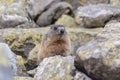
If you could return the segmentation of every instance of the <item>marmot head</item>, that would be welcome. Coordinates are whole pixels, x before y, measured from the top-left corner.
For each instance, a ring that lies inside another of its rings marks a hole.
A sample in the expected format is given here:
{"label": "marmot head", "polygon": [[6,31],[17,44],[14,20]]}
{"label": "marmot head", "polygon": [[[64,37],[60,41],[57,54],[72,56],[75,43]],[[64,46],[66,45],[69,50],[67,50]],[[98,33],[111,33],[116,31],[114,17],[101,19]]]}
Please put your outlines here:
{"label": "marmot head", "polygon": [[51,27],[48,32],[47,34],[50,39],[50,37],[53,38],[57,38],[55,39],[60,38],[58,39],[63,38],[67,35],[67,33],[65,27],[63,25],[55,24],[53,25],[51,25]]}

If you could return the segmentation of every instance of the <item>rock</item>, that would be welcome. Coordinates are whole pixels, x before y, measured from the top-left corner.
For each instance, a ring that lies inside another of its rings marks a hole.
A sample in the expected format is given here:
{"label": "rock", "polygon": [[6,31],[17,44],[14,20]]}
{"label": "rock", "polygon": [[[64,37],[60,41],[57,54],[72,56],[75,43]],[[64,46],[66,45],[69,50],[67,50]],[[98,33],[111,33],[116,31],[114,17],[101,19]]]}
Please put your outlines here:
{"label": "rock", "polygon": [[74,80],[93,80],[91,79],[84,74],[84,73],[77,71],[76,70],[75,75],[73,79]]}
{"label": "rock", "polygon": [[99,4],[108,4],[109,2],[109,0],[79,0],[81,5],[86,5]]}
{"label": "rock", "polygon": [[41,42],[42,34],[42,29],[36,29],[38,28],[34,29],[9,29],[1,30],[0,32],[3,39],[8,45],[9,43],[9,45],[13,52],[14,52],[18,55],[20,55],[24,58],[27,58],[29,53],[34,47],[35,46]]}
{"label": "rock", "polygon": [[27,29],[34,28],[39,28],[39,27],[35,22],[31,21],[27,22],[26,23],[15,26],[15,28],[23,28]]}
{"label": "rock", "polygon": [[97,5],[91,5],[83,7],[79,7],[77,12],[75,16],[75,19],[78,25],[79,23],[80,27],[85,27],[89,28],[96,27],[105,27],[103,26],[113,18],[115,17],[116,18],[118,16],[120,16],[120,7],[116,6],[109,5],[105,4],[101,4]]}
{"label": "rock", "polygon": [[[16,60],[15,60],[15,57],[16,57],[15,54],[10,49],[7,44],[4,43],[0,43],[0,56],[1,58],[0,58],[1,60],[0,60],[0,64],[4,65],[5,67],[8,67],[10,69],[9,71],[12,71],[13,75],[16,75],[16,72],[17,72],[17,67],[16,67]],[[7,70],[8,70],[8,69]],[[8,71],[7,71],[8,72]]]}
{"label": "rock", "polygon": [[70,16],[66,15],[62,15],[56,22],[55,24],[61,24],[67,27],[73,28],[77,27],[77,25],[74,19],[75,18],[73,18]]}
{"label": "rock", "polygon": [[35,69],[28,71],[27,70],[27,74],[29,74],[29,76],[34,77],[34,76],[36,73],[37,69],[35,67]]}
{"label": "rock", "polygon": [[26,77],[16,76],[15,75],[14,80],[35,80],[31,77]]}
{"label": "rock", "polygon": [[35,20],[36,16],[37,17],[45,11],[46,11],[47,8],[49,8],[49,6],[53,3],[57,1],[58,2],[60,0],[29,0],[28,2],[27,0],[28,7],[27,11],[28,11],[30,17]]}
{"label": "rock", "polygon": [[22,58],[22,56],[17,55],[16,59],[17,67],[17,71],[18,69],[17,74],[19,76],[26,76],[27,75],[26,71],[27,73],[25,65],[26,61]]}
{"label": "rock", "polygon": [[80,46],[84,45],[88,42],[97,37],[95,36],[100,32],[102,31],[102,28],[90,29],[79,28],[73,29],[68,29],[67,27],[68,33],[68,34],[70,37],[72,47],[72,51],[71,49],[73,55],[76,55],[76,51]]}
{"label": "rock", "polygon": [[120,57],[119,53],[120,43],[119,37],[120,39],[119,33],[120,35],[120,22],[115,22],[113,23],[108,23],[105,27],[103,31],[100,34],[99,33],[95,39],[89,42],[85,45],[81,47],[77,50],[77,54],[75,60],[75,64],[77,68],[78,69],[83,71],[88,74],[88,75],[92,77],[92,79],[103,80],[119,80],[120,78],[120,76],[117,74],[120,74]]}
{"label": "rock", "polygon": [[110,0],[110,4],[111,4],[115,6],[119,6],[120,4],[120,0]]}
{"label": "rock", "polygon": [[71,14],[72,16],[72,6],[69,4],[65,2],[58,2],[60,3],[55,3],[50,6],[52,7],[48,7],[50,8],[45,11],[40,15],[39,16],[37,20],[36,19],[36,23],[40,26],[47,26],[51,24],[55,23],[56,20],[60,17],[61,17],[62,14]]}
{"label": "rock", "polygon": [[27,61],[26,66],[27,70],[31,70],[38,66],[37,59],[38,61],[38,53],[40,46],[41,45],[36,45],[30,52],[28,56],[28,61],[27,59],[28,63]]}
{"label": "rock", "polygon": [[35,80],[71,80],[72,78],[71,74],[74,69],[75,69],[74,66],[74,58],[70,56],[66,57],[57,56],[53,57],[45,58],[40,64],[37,69],[37,72],[34,77]]}
{"label": "rock", "polygon": [[41,44],[37,45],[30,51],[28,58],[28,60],[36,61],[37,59],[37,54],[39,50],[40,46],[40,45]]}
{"label": "rock", "polygon": [[80,6],[90,5],[97,4],[108,4],[109,2],[109,0],[60,0],[62,1],[66,1],[70,3],[73,7],[73,10],[75,10]]}
{"label": "rock", "polygon": [[26,8],[25,3],[25,1],[23,0],[17,0],[19,1],[14,0],[8,1],[10,0],[3,1],[5,0],[1,0],[0,3],[0,12],[1,10],[0,17],[0,28],[4,28],[15,27],[15,26],[23,24],[27,22],[28,20],[26,15],[27,15],[25,11],[25,6]]}
{"label": "rock", "polygon": [[13,77],[12,76],[16,74],[16,70],[17,70],[15,62],[15,58],[13,57],[15,57],[13,53],[11,52],[7,44],[4,43],[0,43],[0,80],[13,80]]}

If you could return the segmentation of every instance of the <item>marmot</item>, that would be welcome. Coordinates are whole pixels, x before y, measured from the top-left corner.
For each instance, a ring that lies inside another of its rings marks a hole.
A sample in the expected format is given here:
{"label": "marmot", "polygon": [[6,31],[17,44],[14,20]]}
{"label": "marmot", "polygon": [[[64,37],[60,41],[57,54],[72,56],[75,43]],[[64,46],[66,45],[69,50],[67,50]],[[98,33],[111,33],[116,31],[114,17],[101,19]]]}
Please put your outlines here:
{"label": "marmot", "polygon": [[71,50],[71,46],[70,39],[68,35],[64,26],[62,25],[61,25],[56,24],[52,25],[50,29],[48,31],[44,36],[40,46],[40,49],[38,53],[38,62],[41,62],[44,58],[57,55],[65,56],[70,55],[71,51],[69,50]]}

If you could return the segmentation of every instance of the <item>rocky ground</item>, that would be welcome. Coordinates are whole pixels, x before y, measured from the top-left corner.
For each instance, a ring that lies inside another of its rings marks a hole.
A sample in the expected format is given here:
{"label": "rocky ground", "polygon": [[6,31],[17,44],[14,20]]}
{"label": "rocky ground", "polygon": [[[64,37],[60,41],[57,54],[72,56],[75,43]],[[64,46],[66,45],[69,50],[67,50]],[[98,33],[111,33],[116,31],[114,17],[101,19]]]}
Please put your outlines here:
{"label": "rocky ground", "polygon": [[[120,80],[120,23],[120,0],[0,0],[0,60],[0,80]],[[37,62],[37,55],[41,41],[42,37],[47,31],[52,24],[61,24],[65,26],[69,36],[70,36],[72,46],[71,51],[72,55],[67,57],[57,56],[46,58],[39,64]]]}

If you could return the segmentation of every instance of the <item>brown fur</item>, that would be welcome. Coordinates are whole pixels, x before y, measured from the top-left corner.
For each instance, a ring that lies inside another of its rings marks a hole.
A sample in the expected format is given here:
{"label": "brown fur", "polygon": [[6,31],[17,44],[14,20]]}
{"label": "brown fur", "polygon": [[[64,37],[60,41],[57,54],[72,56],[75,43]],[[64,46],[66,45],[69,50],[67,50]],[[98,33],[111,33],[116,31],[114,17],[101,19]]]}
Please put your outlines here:
{"label": "brown fur", "polygon": [[50,31],[49,35],[45,34],[45,36],[44,36],[42,41],[41,44],[40,49],[38,55],[38,62],[41,62],[44,58],[57,55],[65,56],[70,55],[70,51],[71,45],[70,47],[71,43],[70,45],[70,40],[67,34],[61,37],[59,36],[55,36],[55,35],[51,37],[49,37],[55,33],[51,33]]}

